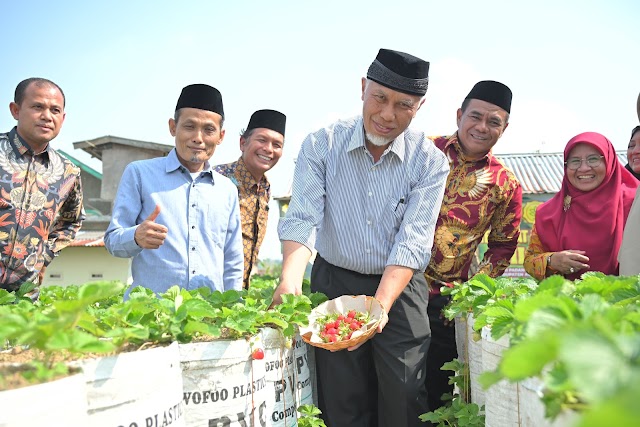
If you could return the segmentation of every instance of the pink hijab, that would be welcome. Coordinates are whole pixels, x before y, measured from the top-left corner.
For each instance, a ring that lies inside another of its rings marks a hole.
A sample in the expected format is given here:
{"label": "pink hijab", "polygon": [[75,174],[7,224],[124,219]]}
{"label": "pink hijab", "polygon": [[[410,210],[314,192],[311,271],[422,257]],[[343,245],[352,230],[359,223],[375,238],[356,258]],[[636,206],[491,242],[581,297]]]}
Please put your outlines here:
{"label": "pink hijab", "polygon": [[[573,147],[580,143],[586,143],[596,148],[604,157],[606,168],[605,178],[597,188],[588,192],[579,191],[569,181],[566,174],[566,165],[561,190],[549,200],[538,207],[536,214],[536,229],[542,244],[546,250],[555,252],[569,249],[586,251],[586,255],[589,259],[590,270],[602,272],[606,274],[618,274],[618,264],[617,257],[622,238],[624,226],[639,183],[621,164],[610,141],[600,133],[586,132],[576,136],[567,143],[564,152],[565,163]],[[566,196],[571,196],[570,207],[564,211],[564,202]],[[578,278],[585,270],[566,276],[571,279]]]}

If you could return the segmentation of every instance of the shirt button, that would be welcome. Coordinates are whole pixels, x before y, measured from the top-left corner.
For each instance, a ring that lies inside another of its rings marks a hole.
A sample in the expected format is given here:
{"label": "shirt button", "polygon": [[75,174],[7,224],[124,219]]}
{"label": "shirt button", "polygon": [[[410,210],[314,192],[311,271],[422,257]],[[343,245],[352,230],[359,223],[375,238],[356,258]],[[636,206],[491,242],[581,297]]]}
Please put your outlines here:
{"label": "shirt button", "polygon": [[195,226],[190,227],[193,229],[195,229]]}
{"label": "shirt button", "polygon": [[195,203],[191,205],[191,207],[195,207],[196,206]]}
{"label": "shirt button", "polygon": [[194,247],[192,247],[192,251],[195,251],[196,248]]}
{"label": "shirt button", "polygon": [[371,225],[371,221],[369,220],[366,221],[367,225]]}
{"label": "shirt button", "polygon": [[192,274],[195,274],[197,272],[194,270],[193,269]]}
{"label": "shirt button", "polygon": [[370,253],[370,249],[367,248],[365,251],[367,254]]}
{"label": "shirt button", "polygon": [[372,197],[372,193],[371,190],[368,194],[369,197]]}

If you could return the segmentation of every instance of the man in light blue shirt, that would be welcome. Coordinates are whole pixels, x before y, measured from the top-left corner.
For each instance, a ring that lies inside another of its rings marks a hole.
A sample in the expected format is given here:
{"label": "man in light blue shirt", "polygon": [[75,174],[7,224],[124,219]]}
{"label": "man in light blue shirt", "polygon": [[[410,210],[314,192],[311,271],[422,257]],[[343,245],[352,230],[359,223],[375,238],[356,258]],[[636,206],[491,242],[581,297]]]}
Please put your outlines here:
{"label": "man in light blue shirt", "polygon": [[223,129],[224,113],[221,94],[216,88],[202,84],[194,84],[184,88],[177,103],[174,118],[169,119],[169,129],[176,146],[166,157],[132,162],[126,168],[121,178],[112,214],[112,219],[104,238],[106,248],[113,255],[119,257],[132,257],[133,286],[143,286],[161,294],[174,285],[189,289],[204,287],[220,291],[242,288],[243,260],[242,237],[237,189],[230,180],[214,171],[209,161],[218,145],[222,142],[225,133]]}
{"label": "man in light blue shirt", "polygon": [[406,53],[381,49],[362,81],[363,115],[352,119],[339,121],[308,136],[303,143],[297,160],[290,206],[279,226],[279,236],[283,244],[283,264],[282,279],[274,297],[276,304],[284,293],[299,293],[304,270],[314,248],[318,250],[311,274],[311,290],[325,293],[331,299],[344,295],[370,295],[379,300],[388,314],[380,323],[378,334],[360,346],[344,351],[331,352],[321,349],[315,350],[319,406],[326,424],[332,427],[416,427],[422,425],[418,416],[428,411],[425,383],[425,359],[430,337],[427,314],[428,288],[423,273],[430,260],[435,228],[449,170],[447,159],[423,133],[407,128],[423,103],[427,88],[429,63]]}

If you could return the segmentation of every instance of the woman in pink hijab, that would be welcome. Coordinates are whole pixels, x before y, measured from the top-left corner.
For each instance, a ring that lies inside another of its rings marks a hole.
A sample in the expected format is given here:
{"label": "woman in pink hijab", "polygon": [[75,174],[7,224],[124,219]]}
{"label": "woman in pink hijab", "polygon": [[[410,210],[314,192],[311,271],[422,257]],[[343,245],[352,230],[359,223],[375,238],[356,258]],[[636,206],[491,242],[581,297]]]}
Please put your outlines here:
{"label": "woman in pink hijab", "polygon": [[612,143],[600,133],[586,132],[576,136],[567,143],[564,151],[565,171],[561,190],[549,200],[538,207],[529,245],[525,257],[524,266],[527,273],[539,280],[554,274],[560,274],[572,280],[578,278],[586,271],[599,271],[609,275],[618,275],[617,257],[622,238],[625,223],[639,183],[619,162]]}

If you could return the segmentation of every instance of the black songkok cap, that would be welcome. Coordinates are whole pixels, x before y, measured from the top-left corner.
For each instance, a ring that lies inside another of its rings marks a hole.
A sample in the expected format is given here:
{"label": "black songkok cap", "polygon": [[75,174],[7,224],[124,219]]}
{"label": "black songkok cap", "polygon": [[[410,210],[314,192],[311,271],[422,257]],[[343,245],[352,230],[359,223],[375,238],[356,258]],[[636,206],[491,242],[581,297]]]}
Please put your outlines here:
{"label": "black songkok cap", "polygon": [[493,81],[481,81],[476,83],[465,99],[478,99],[495,105],[503,109],[509,114],[512,100],[512,91],[505,85],[499,82]]}
{"label": "black songkok cap", "polygon": [[176,111],[182,108],[194,108],[214,112],[220,114],[224,119],[223,103],[221,93],[214,87],[204,84],[192,84],[183,88],[176,106]]}
{"label": "black songkok cap", "polygon": [[286,117],[284,114],[278,111],[267,109],[255,111],[252,115],[246,130],[249,130],[257,128],[265,128],[273,130],[279,133],[284,137],[285,133]]}
{"label": "black songkok cap", "polygon": [[640,131],[640,125],[638,126],[636,126],[632,131],[631,137],[632,139],[634,135],[639,131]]}
{"label": "black songkok cap", "polygon": [[429,63],[421,59],[406,53],[385,49],[380,49],[376,58],[368,69],[367,78],[393,90],[412,95],[423,96],[427,93],[428,81]]}

